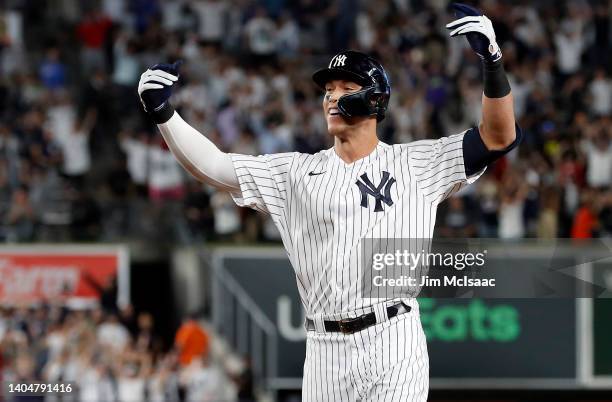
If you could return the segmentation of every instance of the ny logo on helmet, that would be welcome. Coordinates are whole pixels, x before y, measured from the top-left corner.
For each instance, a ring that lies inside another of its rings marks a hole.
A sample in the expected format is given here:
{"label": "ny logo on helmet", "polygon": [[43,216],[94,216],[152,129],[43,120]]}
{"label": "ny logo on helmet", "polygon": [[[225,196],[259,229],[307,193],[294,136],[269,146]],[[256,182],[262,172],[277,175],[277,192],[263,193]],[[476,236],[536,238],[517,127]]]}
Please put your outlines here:
{"label": "ny logo on helmet", "polygon": [[[380,183],[376,186],[371,182],[366,173],[360,176],[361,180],[357,180],[356,184],[361,192],[361,207],[368,208],[368,195],[373,196],[376,201],[375,205],[374,212],[380,212],[384,211],[382,204],[384,202],[388,207],[393,205],[390,192],[392,185],[397,181],[390,176],[389,172],[383,171],[383,175]],[[384,189],[384,194],[380,191]]]}
{"label": "ny logo on helmet", "polygon": [[331,61],[329,65],[329,68],[343,66],[345,66],[345,61],[346,63],[347,56],[345,55],[339,54],[341,55],[336,55]]}

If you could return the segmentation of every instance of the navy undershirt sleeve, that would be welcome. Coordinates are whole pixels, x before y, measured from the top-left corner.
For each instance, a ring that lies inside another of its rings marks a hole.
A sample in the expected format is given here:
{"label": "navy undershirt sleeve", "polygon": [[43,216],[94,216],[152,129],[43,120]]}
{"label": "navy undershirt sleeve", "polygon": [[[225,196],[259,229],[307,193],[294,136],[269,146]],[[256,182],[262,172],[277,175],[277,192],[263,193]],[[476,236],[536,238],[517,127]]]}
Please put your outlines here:
{"label": "navy undershirt sleeve", "polygon": [[464,136],[462,144],[465,170],[467,178],[475,174],[516,147],[521,142],[523,135],[522,131],[517,123],[516,128],[516,137],[512,144],[501,150],[488,150],[480,135],[478,127],[474,127],[468,130]]}

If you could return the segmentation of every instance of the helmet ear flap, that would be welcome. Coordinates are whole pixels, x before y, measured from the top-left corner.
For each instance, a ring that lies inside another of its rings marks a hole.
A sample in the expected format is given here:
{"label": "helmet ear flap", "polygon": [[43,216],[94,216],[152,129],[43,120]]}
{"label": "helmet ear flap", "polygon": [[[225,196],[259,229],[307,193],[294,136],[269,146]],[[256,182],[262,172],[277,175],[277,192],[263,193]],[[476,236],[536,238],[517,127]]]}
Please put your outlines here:
{"label": "helmet ear flap", "polygon": [[372,108],[376,113],[377,119],[377,123],[383,120],[385,116],[386,109],[386,105],[388,100],[388,96],[385,92],[375,91],[371,94],[369,101]]}
{"label": "helmet ear flap", "polygon": [[376,86],[370,86],[351,94],[342,96],[338,101],[338,108],[341,114],[348,117],[357,116],[376,116],[378,123],[384,119],[388,98],[388,94],[385,92],[380,92]]}
{"label": "helmet ear flap", "polygon": [[358,116],[369,116],[376,113],[376,106],[370,104],[371,95],[374,91],[374,87],[366,87],[354,93],[341,96],[338,100],[338,108],[342,115],[349,117]]}

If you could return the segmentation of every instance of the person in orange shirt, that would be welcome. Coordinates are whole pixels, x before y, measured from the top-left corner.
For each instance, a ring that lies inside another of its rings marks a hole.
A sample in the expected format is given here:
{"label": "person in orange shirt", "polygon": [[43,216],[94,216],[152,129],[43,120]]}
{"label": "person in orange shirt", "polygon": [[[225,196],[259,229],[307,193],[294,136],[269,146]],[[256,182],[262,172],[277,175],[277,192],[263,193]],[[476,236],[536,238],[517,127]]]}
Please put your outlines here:
{"label": "person in orange shirt", "polygon": [[184,366],[188,365],[195,357],[206,357],[209,350],[209,335],[197,322],[195,314],[190,314],[187,318],[181,325],[178,330],[175,337],[175,345],[178,355],[179,363]]}
{"label": "person in orange shirt", "polygon": [[592,238],[595,230],[597,230],[599,225],[597,214],[597,209],[594,202],[597,195],[596,191],[586,189],[583,194],[583,201],[581,204],[574,217],[571,233],[571,237],[574,239],[585,239]]}

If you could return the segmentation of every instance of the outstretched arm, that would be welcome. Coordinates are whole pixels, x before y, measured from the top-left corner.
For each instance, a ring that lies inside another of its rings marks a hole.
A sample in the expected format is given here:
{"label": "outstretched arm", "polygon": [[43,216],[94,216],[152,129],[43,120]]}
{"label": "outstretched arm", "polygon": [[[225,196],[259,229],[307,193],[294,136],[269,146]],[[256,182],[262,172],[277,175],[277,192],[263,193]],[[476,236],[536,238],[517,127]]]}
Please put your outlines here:
{"label": "outstretched arm", "polygon": [[203,135],[184,121],[178,113],[174,112],[171,118],[165,123],[158,124],[159,129],[170,149],[179,162],[193,177],[218,189],[235,193],[240,191],[240,187],[230,155],[221,151],[209,140]]}
{"label": "outstretched arm", "polygon": [[142,74],[138,90],[141,101],[146,111],[156,123],[169,148],[182,166],[186,170],[198,180],[213,186],[218,189],[228,191],[233,193],[240,192],[240,187],[230,155],[219,150],[212,142],[182,119],[169,102],[172,87],[178,80],[178,69],[181,63],[177,62],[173,64],[159,64],[152,67]]}

